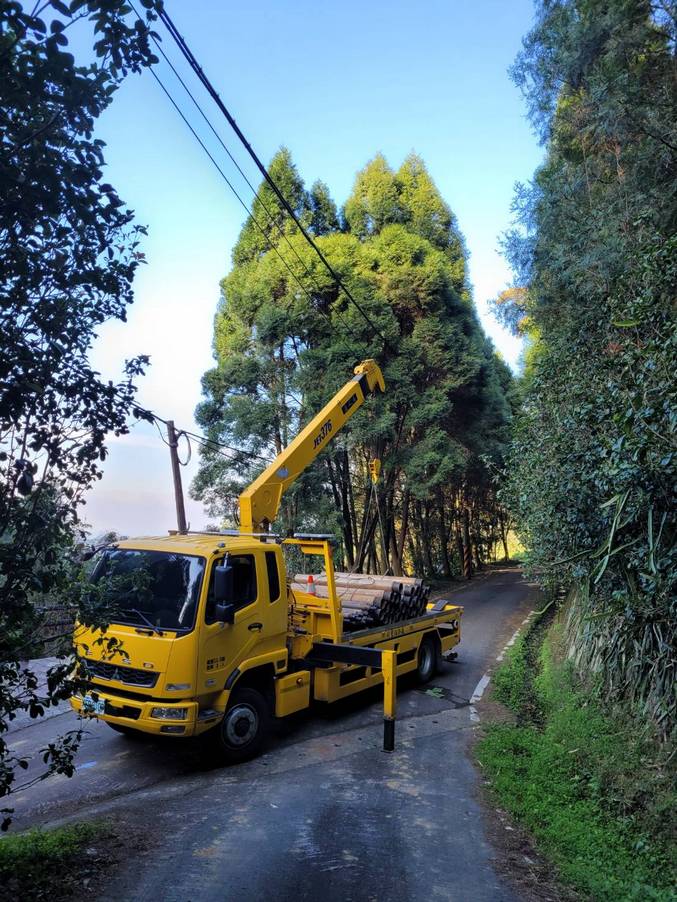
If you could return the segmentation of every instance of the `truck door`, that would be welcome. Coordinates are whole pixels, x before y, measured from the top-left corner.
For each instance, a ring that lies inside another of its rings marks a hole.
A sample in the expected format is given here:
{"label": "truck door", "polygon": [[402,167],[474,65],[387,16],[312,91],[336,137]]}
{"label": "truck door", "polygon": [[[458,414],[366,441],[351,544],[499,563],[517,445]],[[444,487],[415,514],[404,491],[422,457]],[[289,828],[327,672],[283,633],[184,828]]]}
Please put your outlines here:
{"label": "truck door", "polygon": [[212,563],[207,598],[201,625],[202,639],[200,646],[198,673],[198,696],[223,689],[227,678],[240,662],[250,654],[255,646],[265,640],[271,633],[271,607],[268,597],[268,583],[263,555],[259,552],[228,554],[228,562],[234,571],[234,601],[236,608],[233,624],[223,624],[215,620],[215,600],[213,591],[214,567],[223,563],[223,558]]}

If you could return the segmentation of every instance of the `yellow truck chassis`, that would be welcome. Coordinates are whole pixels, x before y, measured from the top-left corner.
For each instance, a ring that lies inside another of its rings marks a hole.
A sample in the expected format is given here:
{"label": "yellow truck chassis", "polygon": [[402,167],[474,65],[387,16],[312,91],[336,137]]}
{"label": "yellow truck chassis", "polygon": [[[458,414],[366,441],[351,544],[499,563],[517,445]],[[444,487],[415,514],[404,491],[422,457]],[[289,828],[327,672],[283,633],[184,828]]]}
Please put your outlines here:
{"label": "yellow truck chassis", "polygon": [[[197,697],[172,699],[165,692],[152,695],[135,691],[125,684],[125,639],[112,657],[113,680],[92,676],[85,680],[82,692],[73,696],[72,706],[81,713],[92,713],[121,731],[137,731],[186,737],[199,735],[216,727],[226,712],[231,694],[246,674],[248,685],[257,674],[272,671],[272,714],[281,719],[309,707],[313,701],[331,703],[384,684],[384,748],[390,752],[394,746],[396,678],[417,670],[420,666],[422,644],[426,644],[436,666],[460,641],[462,608],[444,600],[429,603],[427,614],[391,625],[343,633],[340,597],[333,582],[332,548],[328,538],[295,537],[276,544],[269,537],[253,540],[264,547],[294,544],[305,554],[321,556],[330,586],[329,597],[325,598],[289,589],[287,600],[288,615],[286,641],[264,652],[244,657],[225,670],[222,685]],[[92,654],[92,634],[80,635],[81,655],[87,667],[87,653]],[[221,545],[218,534],[204,534],[203,540]],[[88,696],[100,709],[88,712],[84,701]],[[184,713],[181,720],[171,718],[172,707]],[[168,718],[160,720],[152,717],[159,707]],[[143,637],[154,643],[161,641],[158,637]],[[149,630],[135,629],[136,633],[147,634]],[[176,640],[172,634],[166,641]]]}

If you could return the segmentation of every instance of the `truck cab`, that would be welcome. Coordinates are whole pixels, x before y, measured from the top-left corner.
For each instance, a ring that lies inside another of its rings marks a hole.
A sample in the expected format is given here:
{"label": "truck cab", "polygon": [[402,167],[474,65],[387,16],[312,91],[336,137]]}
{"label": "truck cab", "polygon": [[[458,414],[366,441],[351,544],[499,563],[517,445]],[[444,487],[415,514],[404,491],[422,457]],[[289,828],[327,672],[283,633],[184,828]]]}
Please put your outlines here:
{"label": "truck cab", "polygon": [[[121,732],[130,730],[186,736],[198,735],[214,727],[224,715],[232,687],[253,683],[246,671],[257,671],[255,684],[263,684],[267,675],[271,691],[275,675],[286,672],[288,615],[285,566],[279,544],[255,538],[204,533],[124,541],[105,551],[93,575],[94,584],[108,583],[115,596],[116,614],[105,634],[78,628],[75,637],[81,666],[82,690],[71,701],[78,712],[96,714]],[[219,595],[226,574],[228,597]]]}

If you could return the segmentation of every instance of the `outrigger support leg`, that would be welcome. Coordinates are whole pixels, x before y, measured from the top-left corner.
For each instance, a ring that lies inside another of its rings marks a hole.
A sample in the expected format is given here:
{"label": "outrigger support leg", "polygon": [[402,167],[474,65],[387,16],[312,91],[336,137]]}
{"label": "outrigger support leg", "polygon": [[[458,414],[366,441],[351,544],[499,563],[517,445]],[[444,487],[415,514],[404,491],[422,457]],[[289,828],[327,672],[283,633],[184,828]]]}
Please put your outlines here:
{"label": "outrigger support leg", "polygon": [[396,682],[397,652],[391,649],[382,649],[366,646],[358,646],[346,644],[337,644],[323,641],[313,645],[311,651],[305,660],[309,666],[326,665],[332,663],[345,663],[370,667],[374,670],[382,669],[384,686],[384,751],[394,751],[396,708]]}
{"label": "outrigger support leg", "polygon": [[397,653],[392,650],[383,650],[382,655],[382,669],[384,681],[384,731],[383,750],[387,752],[394,752],[395,742],[396,696],[396,669]]}

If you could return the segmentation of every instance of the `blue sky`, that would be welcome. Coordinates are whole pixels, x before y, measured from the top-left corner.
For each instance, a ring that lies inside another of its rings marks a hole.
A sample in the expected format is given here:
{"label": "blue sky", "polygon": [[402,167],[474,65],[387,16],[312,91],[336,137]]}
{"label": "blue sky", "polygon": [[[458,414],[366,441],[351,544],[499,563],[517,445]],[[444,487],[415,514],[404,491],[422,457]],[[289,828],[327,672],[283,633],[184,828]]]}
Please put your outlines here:
{"label": "blue sky", "polygon": [[[486,303],[510,282],[510,273],[497,248],[500,235],[509,225],[513,183],[530,179],[543,154],[525,120],[523,99],[506,74],[532,21],[532,0],[426,0],[422,2],[320,3],[297,0],[227,3],[211,0],[166,0],[167,10],[261,158],[267,162],[281,145],[287,145],[307,185],[322,177],[339,205],[348,196],[357,170],[379,151],[396,167],[412,149],[419,153],[456,216],[467,243],[475,301],[485,328],[510,364],[517,365],[520,344],[501,330],[487,312]],[[219,281],[230,268],[230,252],[246,215],[149,73],[129,77],[98,124],[97,133],[106,143],[107,177],[150,230],[142,248],[148,258],[136,281],[136,299],[125,324],[110,323],[101,330],[92,359],[107,377],[116,378],[124,358],[146,352],[152,365],[140,385],[138,401],[186,428],[195,429],[193,411],[200,397],[200,376],[211,364],[211,326],[219,295]],[[168,453],[153,427],[137,425],[131,435],[112,441],[103,479],[91,492],[83,515],[96,531],[112,528],[129,535],[162,533],[175,525]],[[254,185],[258,183],[254,169],[204,93],[198,97]],[[201,132],[207,133],[163,61],[156,70]],[[222,167],[248,202],[252,197],[231,163],[211,141]],[[208,522],[200,504],[187,501],[192,527],[202,528]],[[187,80],[187,73],[168,37],[162,45]],[[187,488],[194,472],[197,453],[183,473]]]}

